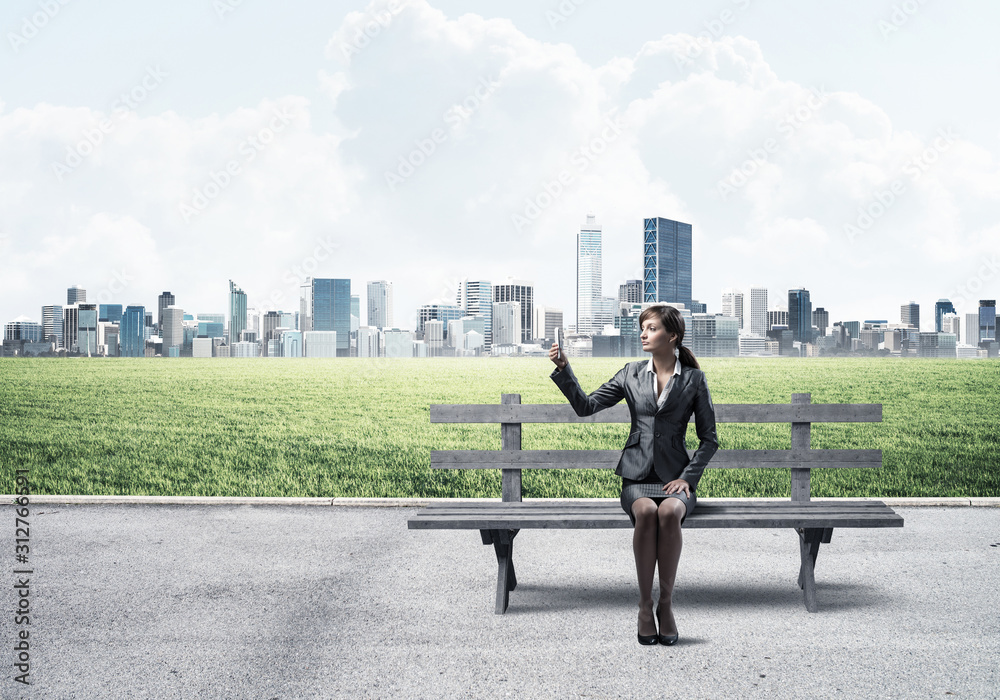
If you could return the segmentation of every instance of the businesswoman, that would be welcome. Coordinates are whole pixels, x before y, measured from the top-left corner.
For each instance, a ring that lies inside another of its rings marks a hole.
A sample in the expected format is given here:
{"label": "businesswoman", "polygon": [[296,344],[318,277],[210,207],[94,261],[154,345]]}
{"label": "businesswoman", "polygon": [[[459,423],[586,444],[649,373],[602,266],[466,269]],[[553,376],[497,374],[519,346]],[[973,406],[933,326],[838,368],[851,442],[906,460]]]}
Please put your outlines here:
{"label": "businesswoman", "polygon": [[[587,416],[626,400],[631,416],[631,429],[615,472],[622,477],[621,505],[634,524],[633,546],[639,589],[638,641],[642,644],[675,644],[679,636],[672,612],[672,593],[682,545],[681,525],[697,506],[696,488],[705,467],[718,448],[714,409],[704,374],[690,349],[682,345],[686,325],[678,309],[658,303],[643,310],[639,317],[642,347],[652,358],[628,363],[612,378],[588,396],[583,392],[566,358],[554,342],[548,356],[557,366],[550,375],[579,416]],[[700,446],[690,458],[685,447],[686,429],[693,412]],[[653,573],[659,565],[659,599],[656,612],[659,634],[654,623],[652,589]]]}

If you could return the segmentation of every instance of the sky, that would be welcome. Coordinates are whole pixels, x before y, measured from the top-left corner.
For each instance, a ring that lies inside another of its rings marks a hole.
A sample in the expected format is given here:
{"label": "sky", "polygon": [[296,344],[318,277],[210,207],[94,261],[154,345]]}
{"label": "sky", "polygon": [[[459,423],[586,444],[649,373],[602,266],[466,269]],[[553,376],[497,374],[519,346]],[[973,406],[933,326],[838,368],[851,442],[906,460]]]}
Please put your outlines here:
{"label": "sky", "polygon": [[65,303],[67,286],[78,284],[88,290],[88,301],[155,306],[160,291],[169,290],[189,313],[224,313],[230,278],[245,290],[252,308],[298,310],[298,286],[306,276],[349,278],[365,309],[367,280],[387,279],[395,286],[395,327],[415,329],[420,304],[453,302],[461,278],[533,281],[536,304],[562,308],[566,324],[575,324],[575,237],[590,212],[603,227],[603,287],[610,297],[626,279],[641,278],[642,219],[657,215],[693,225],[693,296],[718,313],[723,289],[767,286],[770,306],[786,303],[788,289],[805,287],[833,321],[876,319],[898,322],[900,305],[912,300],[921,304],[921,330],[933,330],[933,304],[948,297],[962,314],[1000,295],[1000,93],[1000,46],[993,39],[1000,6],[985,0],[806,3],[787,0],[721,0],[709,3],[437,0],[269,3],[258,0],[180,0],[171,3],[77,0],[7,0],[0,13],[0,321],[24,315],[40,322],[42,304]]}

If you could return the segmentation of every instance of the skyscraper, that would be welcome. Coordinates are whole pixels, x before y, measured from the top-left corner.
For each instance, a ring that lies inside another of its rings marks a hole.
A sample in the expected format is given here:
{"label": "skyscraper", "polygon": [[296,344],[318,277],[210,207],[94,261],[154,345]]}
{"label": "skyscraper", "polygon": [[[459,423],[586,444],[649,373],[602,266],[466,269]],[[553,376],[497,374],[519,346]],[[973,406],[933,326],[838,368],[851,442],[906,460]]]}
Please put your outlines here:
{"label": "skyscraper", "polygon": [[642,303],[642,280],[628,280],[623,284],[619,285],[619,289],[618,302],[635,303]]}
{"label": "skyscraper", "polygon": [[77,304],[86,302],[86,290],[76,285],[70,286],[67,291],[67,305]]}
{"label": "skyscraper", "polygon": [[813,343],[812,328],[812,307],[809,291],[803,288],[788,290],[788,325],[792,333],[793,340],[806,343]]}
{"label": "skyscraper", "polygon": [[493,295],[494,309],[497,302],[518,302],[520,306],[520,340],[515,340],[514,343],[530,343],[533,337],[533,282],[508,278],[506,282],[493,284]]}
{"label": "skyscraper", "polygon": [[576,240],[577,276],[577,333],[591,335],[601,332],[600,320],[602,303],[602,227],[596,223],[594,214],[588,214],[586,223],[581,226]]}
{"label": "skyscraper", "polygon": [[231,280],[229,280],[229,302],[228,306],[229,326],[229,345],[231,346],[235,343],[240,341],[242,331],[247,328],[247,297],[244,291]]}
{"label": "skyscraper", "polygon": [[768,292],[766,287],[758,285],[751,285],[750,290],[750,334],[757,337],[765,337],[769,327],[767,321]]}
{"label": "skyscraper", "polygon": [[955,310],[954,306],[950,300],[943,298],[935,302],[935,332],[942,333],[942,318],[944,314],[949,313],[955,314]]}
{"label": "skyscraper", "polygon": [[514,301],[502,301],[493,303],[493,337],[495,346],[512,345],[522,344],[522,330],[521,326],[522,310],[520,302]]}
{"label": "skyscraper", "polygon": [[145,321],[145,307],[132,305],[126,308],[122,316],[119,335],[120,353],[121,357],[145,357],[145,335],[144,331]]}
{"label": "skyscraper", "polygon": [[[171,356],[179,356],[180,350],[184,342],[184,335],[183,308],[171,304],[161,309],[162,324],[160,333],[162,340],[163,350],[162,354],[164,357]],[[171,348],[177,348],[177,355],[171,355]],[[159,298],[162,302],[163,295]]]}
{"label": "skyscraper", "polygon": [[657,302],[680,303],[689,309],[692,301],[692,225],[663,218],[644,218],[643,265],[644,269],[643,282],[643,302]]}
{"label": "skyscraper", "polygon": [[63,319],[63,309],[62,305],[47,305],[42,307],[43,340],[50,342],[54,342],[57,349],[64,347]]}
{"label": "skyscraper", "polygon": [[78,307],[78,318],[77,341],[79,354],[89,356],[97,354],[98,350],[97,344],[98,304],[80,303]]}
{"label": "skyscraper", "polygon": [[163,291],[158,298],[158,306],[157,327],[162,338],[163,336],[163,325],[164,321],[163,317],[164,311],[167,307],[175,304],[175,297],[170,291]]}
{"label": "skyscraper", "polygon": [[79,304],[74,303],[63,307],[63,338],[64,348],[69,352],[76,352],[78,347],[77,340],[79,325]]}
{"label": "skyscraper", "polygon": [[393,327],[393,286],[391,282],[383,280],[367,282],[367,326],[383,329]]}
{"label": "skyscraper", "polygon": [[979,339],[977,344],[981,344],[985,347],[990,342],[997,340],[996,327],[996,300],[979,300]]}
{"label": "skyscraper", "polygon": [[737,318],[738,322],[738,326],[741,331],[744,329],[744,295],[740,290],[731,288],[723,289],[722,298],[722,315]]}
{"label": "skyscraper", "polygon": [[98,308],[99,316],[98,321],[117,324],[120,323],[123,311],[123,308],[121,304],[99,304]]}
{"label": "skyscraper", "polygon": [[493,301],[492,282],[485,280],[477,280],[471,281],[464,277],[458,287],[456,298],[456,305],[463,310],[466,315],[473,316],[478,314],[484,316],[484,352],[490,352],[492,345],[492,307]]}
{"label": "skyscraper", "polygon": [[818,334],[821,336],[826,336],[826,330],[829,325],[829,313],[822,307],[818,307],[813,310],[813,324],[818,330]]}
{"label": "skyscraper", "polygon": [[911,324],[915,329],[919,330],[920,326],[919,319],[919,306],[915,301],[911,301],[906,304],[901,305],[900,318],[900,322],[903,324]]}
{"label": "skyscraper", "polygon": [[346,278],[312,278],[311,303],[312,309],[310,330],[323,331],[336,331],[337,357],[350,357],[351,309],[351,280]]}

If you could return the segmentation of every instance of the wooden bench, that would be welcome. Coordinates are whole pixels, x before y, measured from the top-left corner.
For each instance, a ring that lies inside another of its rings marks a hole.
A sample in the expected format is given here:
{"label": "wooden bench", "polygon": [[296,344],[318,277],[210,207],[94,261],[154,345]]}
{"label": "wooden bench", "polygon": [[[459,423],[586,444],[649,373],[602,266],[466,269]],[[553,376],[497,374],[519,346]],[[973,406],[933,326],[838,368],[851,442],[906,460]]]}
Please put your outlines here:
{"label": "wooden bench", "polygon": [[[430,423],[501,423],[501,450],[431,450],[431,468],[454,469],[502,469],[502,501],[434,504],[423,508],[407,521],[410,529],[479,529],[484,545],[493,544],[498,564],[495,613],[504,614],[517,581],[512,560],[513,539],[524,528],[632,528],[631,522],[618,503],[584,499],[565,502],[521,502],[521,469],[580,468],[615,468],[621,450],[521,450],[521,425],[525,423],[631,423],[625,402],[586,417],[577,416],[570,404],[520,405],[520,394],[503,394],[500,405],[430,405]],[[809,393],[794,393],[790,404],[715,404],[716,423],[791,423],[791,450],[717,450],[707,468],[791,468],[791,500],[769,501],[752,499],[699,501],[693,514],[684,519],[684,528],[795,528],[799,536],[800,562],[798,585],[803,591],[807,611],[817,612],[814,569],[820,543],[830,543],[833,528],[903,527],[903,519],[881,501],[810,501],[810,470],[817,468],[877,468],[882,466],[881,450],[853,449],[811,449],[810,440],[811,423],[834,422],[881,422],[882,404],[811,404]]]}

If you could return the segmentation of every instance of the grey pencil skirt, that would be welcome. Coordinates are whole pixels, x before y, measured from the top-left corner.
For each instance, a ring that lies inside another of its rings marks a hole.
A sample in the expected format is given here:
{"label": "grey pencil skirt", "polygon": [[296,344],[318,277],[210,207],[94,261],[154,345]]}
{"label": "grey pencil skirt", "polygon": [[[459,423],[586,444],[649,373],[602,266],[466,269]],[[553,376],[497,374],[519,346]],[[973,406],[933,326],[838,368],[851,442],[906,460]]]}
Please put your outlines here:
{"label": "grey pencil skirt", "polygon": [[621,506],[628,515],[634,527],[636,518],[632,512],[632,505],[638,499],[644,497],[651,498],[658,507],[665,498],[677,498],[685,503],[686,511],[681,521],[682,526],[687,517],[695,510],[697,503],[696,491],[691,489],[690,499],[684,492],[665,494],[662,490],[665,484],[654,480],[654,478],[641,481],[633,481],[623,477],[620,499]]}

